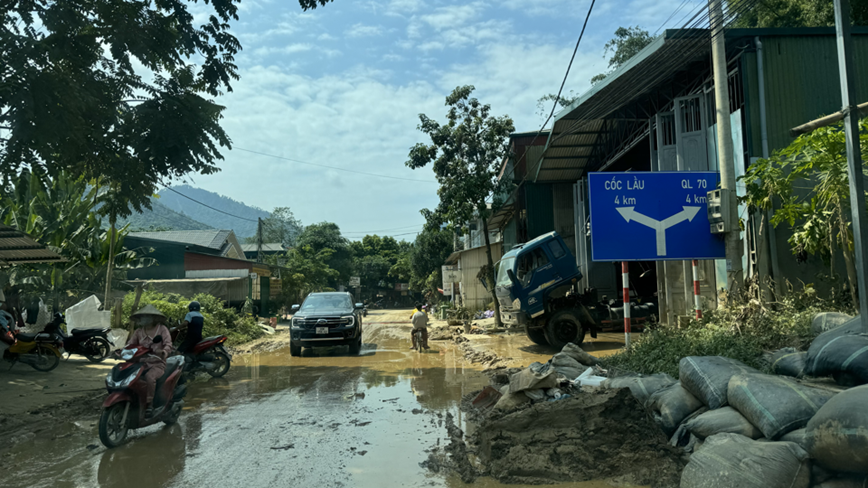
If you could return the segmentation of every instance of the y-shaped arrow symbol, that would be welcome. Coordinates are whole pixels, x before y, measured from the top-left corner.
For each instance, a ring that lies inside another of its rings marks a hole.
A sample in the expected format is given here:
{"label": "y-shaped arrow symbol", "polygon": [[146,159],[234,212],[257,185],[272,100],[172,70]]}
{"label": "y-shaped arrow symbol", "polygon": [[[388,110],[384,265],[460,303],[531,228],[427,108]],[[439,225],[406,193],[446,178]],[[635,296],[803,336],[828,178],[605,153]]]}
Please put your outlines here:
{"label": "y-shaped arrow symbol", "polygon": [[655,230],[656,232],[657,256],[666,256],[666,247],[665,230],[685,220],[690,221],[694,218],[701,208],[697,206],[684,206],[682,211],[661,221],[649,217],[636,212],[633,207],[620,207],[616,209],[625,219],[628,223],[632,220]]}

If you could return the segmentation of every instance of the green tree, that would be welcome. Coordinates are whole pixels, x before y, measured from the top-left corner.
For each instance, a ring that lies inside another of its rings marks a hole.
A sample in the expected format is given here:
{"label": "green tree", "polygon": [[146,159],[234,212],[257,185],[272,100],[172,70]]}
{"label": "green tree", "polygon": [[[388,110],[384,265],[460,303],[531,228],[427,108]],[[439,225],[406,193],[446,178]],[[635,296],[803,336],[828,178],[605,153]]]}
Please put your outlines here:
{"label": "green tree", "polygon": [[[299,236],[303,230],[301,223],[293,214],[289,207],[275,207],[270,216],[262,220],[263,230],[263,242],[268,243],[280,243],[286,248],[295,247]],[[253,236],[245,239],[245,242],[249,244],[256,244],[259,237]]]}
{"label": "green tree", "polygon": [[595,84],[601,81],[614,71],[623,65],[653,41],[655,37],[650,35],[648,31],[642,29],[638,26],[632,27],[619,27],[614,34],[615,37],[608,41],[604,46],[604,57],[610,53],[612,54],[608,61],[608,71],[597,75],[591,78],[591,83]]}
{"label": "green tree", "polygon": [[101,228],[101,222],[94,209],[103,203],[103,194],[81,178],[72,178],[63,171],[56,178],[49,178],[38,166],[32,171],[22,170],[0,194],[0,221],[26,232],[64,257],[66,261],[61,263],[22,265],[11,269],[7,278],[10,282],[38,295],[51,294],[56,305],[67,306],[85,295],[99,292],[104,286],[111,262],[112,278],[123,279],[127,270],[153,264],[153,259],[140,257],[138,251],[123,248],[123,239],[127,232],[126,226],[116,232],[116,251],[110,246],[110,235]]}
{"label": "green tree", "polygon": [[[495,117],[491,115],[491,107],[471,97],[474,86],[458,86],[446,99],[447,110],[447,124],[440,124],[421,113],[418,129],[431,138],[431,145],[420,143],[411,148],[406,166],[416,169],[431,164],[440,186],[438,192],[440,202],[428,220],[428,227],[438,228],[447,221],[455,228],[464,230],[471,221],[481,219],[489,268],[489,283],[495,283],[493,272],[494,266],[492,258],[488,222],[492,210],[496,210],[502,205],[501,196],[506,194],[504,183],[498,180],[499,164],[508,153],[508,135],[514,131],[513,121],[507,116]],[[489,286],[495,306],[495,318],[497,326],[501,326],[499,306],[493,286]],[[490,197],[493,201],[490,207],[487,201]]]}
{"label": "green tree", "polygon": [[411,289],[430,292],[435,296],[439,296],[438,288],[442,286],[442,268],[453,249],[453,235],[451,231],[438,229],[424,229],[416,238],[413,249],[410,255],[411,281]]}
{"label": "green tree", "polygon": [[324,262],[338,273],[330,280],[330,285],[334,288],[347,283],[352,271],[352,254],[348,240],[343,237],[337,224],[329,222],[307,225],[299,236],[297,242],[298,247],[309,246],[316,253],[327,250],[331,251]]}
{"label": "green tree", "polygon": [[[753,5],[748,9],[742,11],[734,22],[733,26],[739,28],[809,27],[834,26],[834,13],[833,2],[826,0],[766,0]],[[856,25],[868,25],[868,0],[851,0],[851,21]],[[740,9],[740,3],[748,0],[730,0],[730,10]]]}
{"label": "green tree", "polygon": [[[825,127],[800,136],[786,148],[775,152],[769,159],[761,159],[751,165],[740,179],[746,185],[746,195],[742,200],[753,210],[762,210],[761,215],[774,208],[771,224],[777,226],[786,222],[793,232],[789,240],[794,254],[818,255],[829,264],[834,278],[836,255],[840,252],[844,259],[853,303],[858,303],[854,244],[851,226],[851,213],[845,139],[842,122],[834,126]],[[861,119],[860,124],[860,139],[863,161],[868,157],[868,119]],[[761,225],[765,227],[765,216]],[[863,166],[863,174],[868,174]]]}
{"label": "green tree", "polygon": [[[135,209],[150,208],[149,198],[159,185],[193,172],[207,175],[218,170],[214,162],[222,158],[219,147],[230,147],[230,140],[219,124],[224,108],[211,99],[232,90],[231,82],[238,79],[235,57],[242,47],[230,30],[230,21],[238,21],[238,0],[222,0],[197,4],[199,9],[208,9],[206,23],[197,26],[187,0],[136,1],[112,0],[87,0],[69,1],[33,0],[0,2],[0,132],[0,174],[13,175],[22,167],[43,167],[52,175],[65,171],[92,181],[110,182],[119,195],[124,195]],[[324,5],[330,0],[299,0],[303,9]]]}
{"label": "green tree", "polygon": [[289,305],[300,302],[308,293],[322,291],[330,291],[335,288],[329,286],[339,275],[338,271],[329,267],[328,262],[333,252],[331,249],[316,250],[309,245],[301,245],[286,252],[286,271],[281,274],[281,302]]}

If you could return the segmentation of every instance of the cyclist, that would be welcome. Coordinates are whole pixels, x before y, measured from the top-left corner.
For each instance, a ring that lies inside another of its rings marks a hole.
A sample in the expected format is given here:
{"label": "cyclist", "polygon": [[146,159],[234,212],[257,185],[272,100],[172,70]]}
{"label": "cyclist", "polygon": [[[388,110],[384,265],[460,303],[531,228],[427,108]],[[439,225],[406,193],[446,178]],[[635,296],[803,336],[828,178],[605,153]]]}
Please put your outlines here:
{"label": "cyclist", "polygon": [[415,341],[415,334],[416,330],[422,329],[422,347],[425,349],[430,349],[427,342],[428,336],[427,332],[428,318],[421,304],[417,302],[415,305],[415,311],[411,317],[411,322],[413,326],[411,333],[411,339],[412,345],[411,349],[415,349],[416,344]]}

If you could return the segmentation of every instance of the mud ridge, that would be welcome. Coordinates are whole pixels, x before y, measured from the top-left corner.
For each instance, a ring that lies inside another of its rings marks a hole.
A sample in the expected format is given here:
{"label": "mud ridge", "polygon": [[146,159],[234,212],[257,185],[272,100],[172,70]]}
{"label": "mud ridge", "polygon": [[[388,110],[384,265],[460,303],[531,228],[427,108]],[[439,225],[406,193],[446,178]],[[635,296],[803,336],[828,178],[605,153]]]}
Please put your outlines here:
{"label": "mud ridge", "polygon": [[[682,451],[670,446],[658,427],[626,389],[585,391],[564,400],[526,405],[511,411],[494,413],[481,421],[466,440],[465,449],[477,458],[481,467],[476,471],[510,484],[535,484],[602,479],[616,479],[620,482],[666,488],[679,486],[681,472],[686,463]],[[453,457],[460,455],[461,449],[453,449]],[[454,459],[448,469],[458,464]],[[470,402],[462,402],[464,408]]]}

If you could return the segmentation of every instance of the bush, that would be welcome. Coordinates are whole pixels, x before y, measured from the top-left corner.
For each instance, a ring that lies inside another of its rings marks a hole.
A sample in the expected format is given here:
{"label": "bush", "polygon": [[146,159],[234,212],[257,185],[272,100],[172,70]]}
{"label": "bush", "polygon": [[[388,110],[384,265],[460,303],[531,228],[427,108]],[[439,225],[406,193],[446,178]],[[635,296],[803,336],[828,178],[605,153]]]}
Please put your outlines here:
{"label": "bush", "polygon": [[763,352],[776,350],[783,347],[805,348],[814,338],[811,332],[811,320],[815,314],[826,311],[841,311],[852,314],[852,310],[845,310],[838,304],[820,299],[809,285],[802,291],[797,293],[792,291],[780,301],[773,304],[763,304],[755,298],[734,298],[718,309],[705,312],[702,320],[692,320],[688,326],[680,328],[664,326],[645,332],[634,344],[629,352],[625,351],[604,359],[604,364],[609,368],[646,374],[664,372],[678,378],[678,363],[684,356],[723,356],[739,360],[757,369],[768,370],[762,359]]}
{"label": "bush", "polygon": [[[224,302],[218,298],[205,294],[197,294],[192,299],[183,297],[177,294],[144,291],[138,306],[138,310],[150,303],[168,317],[167,325],[171,327],[182,321],[187,312],[187,307],[190,301],[195,300],[201,303],[201,312],[206,320],[203,330],[203,336],[224,335],[228,336],[228,345],[234,345],[250,341],[261,336],[263,332],[252,317],[240,316],[233,308],[226,308]],[[128,323],[131,314],[135,312],[132,308],[135,298],[135,293],[129,293],[124,297],[123,306],[123,323]]]}

